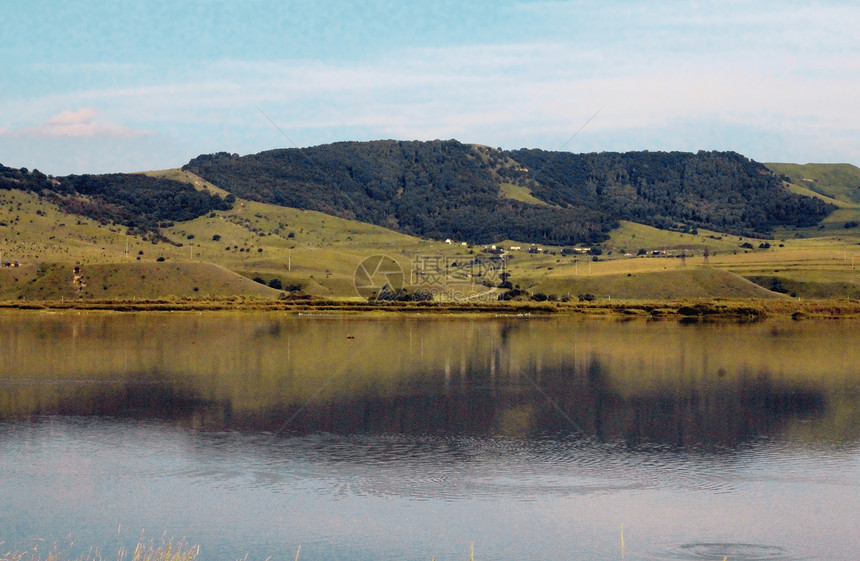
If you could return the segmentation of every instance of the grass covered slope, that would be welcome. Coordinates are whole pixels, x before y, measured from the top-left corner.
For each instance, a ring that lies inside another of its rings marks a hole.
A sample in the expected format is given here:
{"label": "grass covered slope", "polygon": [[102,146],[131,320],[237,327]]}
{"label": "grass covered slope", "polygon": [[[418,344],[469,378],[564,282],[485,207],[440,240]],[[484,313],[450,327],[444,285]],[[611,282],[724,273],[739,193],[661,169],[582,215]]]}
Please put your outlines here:
{"label": "grass covered slope", "polygon": [[103,263],[80,265],[69,263],[53,263],[10,268],[0,268],[0,300],[20,299],[24,300],[119,299],[124,300],[173,298],[221,298],[239,296],[245,297],[276,298],[279,292],[214,264],[197,262],[168,262],[134,263]]}
{"label": "grass covered slope", "polygon": [[764,299],[783,297],[738,275],[720,269],[700,267],[691,267],[683,269],[606,274],[597,275],[551,276],[536,284],[532,290],[550,296],[557,297],[591,295],[598,299],[664,300],[669,299],[743,298]]}
{"label": "grass covered slope", "polygon": [[854,204],[860,204],[860,168],[850,164],[818,164],[766,163],[767,167],[784,176],[790,183],[808,188],[812,191],[845,203]]}

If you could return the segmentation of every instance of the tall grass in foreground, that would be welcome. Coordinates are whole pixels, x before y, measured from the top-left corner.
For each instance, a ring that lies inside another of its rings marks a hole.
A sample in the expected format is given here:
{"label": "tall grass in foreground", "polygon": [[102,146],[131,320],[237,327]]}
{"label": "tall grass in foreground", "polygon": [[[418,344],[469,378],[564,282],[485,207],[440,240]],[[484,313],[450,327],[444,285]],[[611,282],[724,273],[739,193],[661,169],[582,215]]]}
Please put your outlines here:
{"label": "tall grass in foreground", "polygon": [[[135,547],[131,561],[195,561],[199,553],[199,546],[188,546],[181,542],[169,541],[158,546],[152,541],[146,543],[140,543]],[[65,561],[55,546],[49,553],[42,554],[36,549],[26,552],[14,552],[0,553],[0,561]],[[114,558],[104,556],[100,552],[91,550],[88,554],[80,556],[76,561],[113,561]],[[115,561],[129,561],[126,548],[122,548],[116,553]]]}

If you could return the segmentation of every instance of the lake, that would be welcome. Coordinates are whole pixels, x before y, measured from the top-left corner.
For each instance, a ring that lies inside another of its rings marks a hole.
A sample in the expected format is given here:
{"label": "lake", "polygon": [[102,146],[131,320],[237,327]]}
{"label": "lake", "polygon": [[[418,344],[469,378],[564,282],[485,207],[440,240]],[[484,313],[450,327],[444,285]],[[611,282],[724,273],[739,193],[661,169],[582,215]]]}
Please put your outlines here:
{"label": "lake", "polygon": [[857,322],[769,321],[746,324],[691,324],[563,318],[398,316],[383,318],[242,313],[164,313],[0,312],[0,551],[57,551],[62,558],[117,558],[117,551],[143,541],[181,540],[200,547],[200,560],[295,560],[339,560],[596,560],[688,560],[857,560],[860,547],[860,353]]}

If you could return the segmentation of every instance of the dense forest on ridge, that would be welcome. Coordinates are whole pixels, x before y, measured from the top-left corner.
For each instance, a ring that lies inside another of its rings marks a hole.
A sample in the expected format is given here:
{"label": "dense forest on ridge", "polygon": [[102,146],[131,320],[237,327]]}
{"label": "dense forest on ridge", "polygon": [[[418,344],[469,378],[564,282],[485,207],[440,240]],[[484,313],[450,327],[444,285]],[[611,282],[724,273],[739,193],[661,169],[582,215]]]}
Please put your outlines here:
{"label": "dense forest on ridge", "polygon": [[479,243],[508,239],[554,244],[582,242],[596,243],[606,239],[608,231],[617,226],[617,220],[608,214],[584,207],[557,208],[500,198],[498,183],[477,158],[472,147],[455,141],[376,141],[372,142],[347,142],[302,149],[275,150],[242,157],[225,153],[197,157],[183,168],[243,198],[303,209],[308,209],[388,227],[408,234],[440,239],[449,238]]}
{"label": "dense forest on ridge", "polygon": [[[817,223],[836,208],[821,200],[790,193],[775,174],[762,165],[733,152],[641,152],[576,154],[530,150],[506,151],[452,141],[391,141],[345,142],[300,149],[280,149],[244,156],[224,152],[196,157],[183,168],[242,198],[312,210],[392,228],[405,233],[439,239],[449,238],[477,243],[513,239],[531,243],[562,244],[598,243],[623,219],[667,229],[705,228],[743,235],[764,237],[780,226],[809,226]],[[539,201],[525,202],[501,196],[502,184],[517,185]]]}
{"label": "dense forest on ridge", "polygon": [[666,229],[684,225],[746,235],[767,234],[776,226],[808,227],[817,223],[835,208],[818,199],[796,195],[784,188],[774,173],[763,165],[732,152],[642,152],[583,154],[555,153],[538,150],[518,150],[508,153],[531,173],[504,168],[500,170],[512,181],[530,188],[535,196],[552,204],[593,206],[622,219]]}

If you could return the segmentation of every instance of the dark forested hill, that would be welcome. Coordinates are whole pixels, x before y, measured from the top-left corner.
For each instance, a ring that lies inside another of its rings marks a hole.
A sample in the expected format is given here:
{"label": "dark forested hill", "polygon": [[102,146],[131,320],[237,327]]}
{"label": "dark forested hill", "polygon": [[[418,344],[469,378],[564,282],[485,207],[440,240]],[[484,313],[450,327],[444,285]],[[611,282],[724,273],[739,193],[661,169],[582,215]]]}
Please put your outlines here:
{"label": "dark forested hill", "polygon": [[[668,153],[652,152],[574,154],[537,150],[505,151],[447,141],[403,141],[346,142],[301,149],[275,150],[242,157],[225,153],[199,156],[183,167],[240,197],[321,212],[385,226],[414,235],[484,243],[507,238],[536,243],[572,244],[600,242],[622,218],[666,229],[704,228],[746,235],[766,235],[779,226],[807,226],[817,223],[836,208],[816,199],[790,193],[773,173],[761,164],[731,152]],[[501,197],[501,184],[519,185],[545,204],[523,202]]]}
{"label": "dark forested hill", "polygon": [[773,172],[763,165],[732,152],[699,152],[695,154],[678,152],[643,152],[584,154],[555,153],[538,150],[516,150],[509,155],[523,166],[520,170],[503,169],[509,180],[529,187],[534,195],[550,203],[561,205],[585,205],[608,213],[616,217],[665,229],[689,226],[747,235],[766,234],[779,226],[807,227],[817,223],[836,208],[819,200],[794,194],[785,188]]}
{"label": "dark forested hill", "polygon": [[15,169],[0,165],[0,189],[19,189],[38,193],[50,198],[67,212],[82,215],[106,223],[111,222],[127,226],[138,231],[157,231],[160,223],[189,220],[214,210],[223,210],[231,208],[230,202],[212,194],[199,191],[187,183],[137,174],[76,175],[62,177],[48,177],[37,170]]}
{"label": "dark forested hill", "polygon": [[409,234],[441,239],[448,238],[483,243],[508,238],[540,243],[559,244],[602,241],[618,222],[612,215],[586,206],[573,205],[563,208],[525,203],[500,197],[498,180],[472,146],[453,141],[377,141],[373,142],[347,142],[302,149],[275,150],[242,157],[223,153],[197,157],[184,168],[240,197],[304,209],[310,209],[391,228]]}

